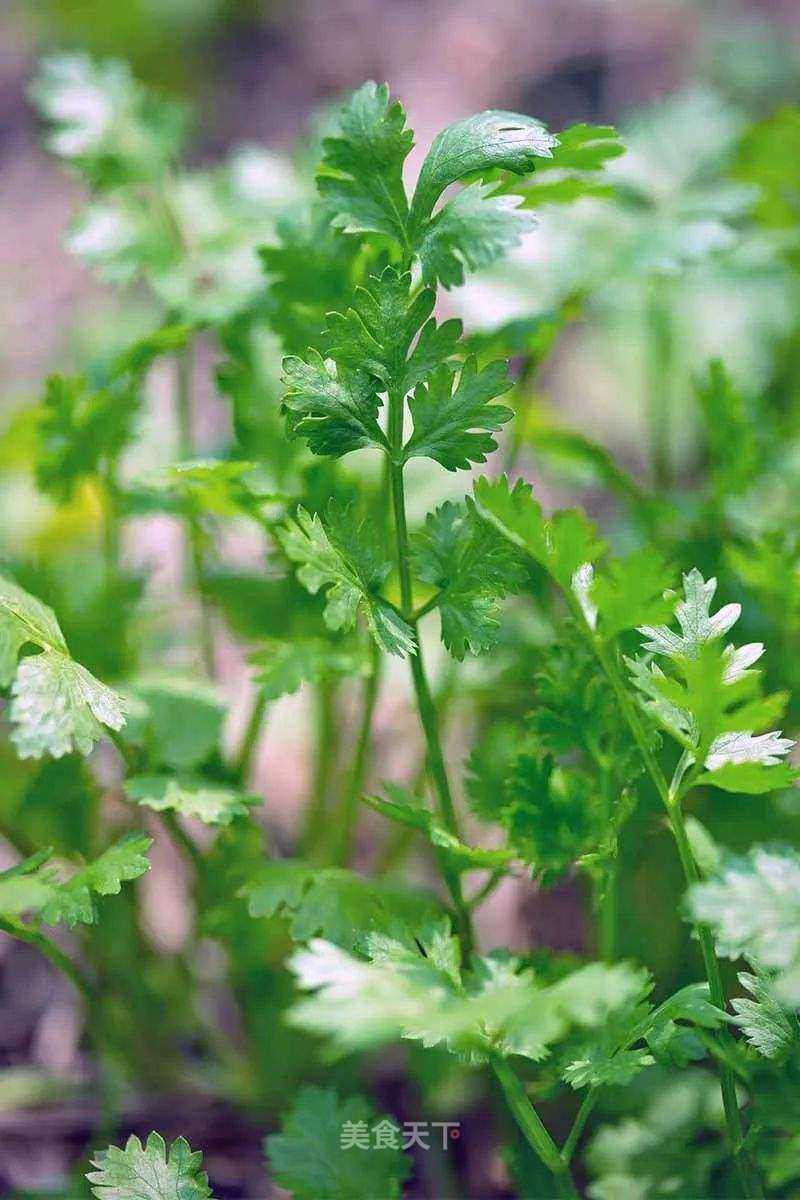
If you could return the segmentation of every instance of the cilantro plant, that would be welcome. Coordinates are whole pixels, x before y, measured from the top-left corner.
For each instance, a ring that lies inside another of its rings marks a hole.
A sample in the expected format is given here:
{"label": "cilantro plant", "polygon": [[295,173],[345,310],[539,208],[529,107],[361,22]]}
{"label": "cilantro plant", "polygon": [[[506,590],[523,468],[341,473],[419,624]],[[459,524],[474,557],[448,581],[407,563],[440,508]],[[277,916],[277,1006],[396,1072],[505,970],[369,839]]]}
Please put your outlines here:
{"label": "cilantro plant", "polygon": [[[213,1195],[190,1129],[128,1135],[123,1092],[212,1086],[231,1110],[267,1125],[265,1169],[299,1200],[390,1200],[418,1171],[433,1194],[465,1194],[471,1180],[447,1177],[446,1153],[413,1156],[375,1069],[377,1048],[400,1043],[413,1090],[435,1112],[443,1093],[478,1098],[502,1134],[507,1170],[519,1195],[588,1197],[781,1194],[798,1179],[799,1114],[783,1101],[780,1080],[800,1073],[798,853],[790,844],[727,849],[696,815],[712,797],[793,808],[792,696],[763,686],[764,628],[797,637],[780,615],[798,589],[779,572],[794,534],[787,519],[752,531],[741,510],[768,482],[793,418],[775,380],[757,396],[744,395],[716,360],[697,382],[696,401],[708,437],[699,500],[677,507],[659,432],[652,494],[584,435],[550,429],[550,447],[587,462],[627,512],[623,527],[600,531],[582,508],[545,510],[520,471],[531,436],[530,392],[559,333],[584,310],[585,286],[547,314],[476,334],[440,314],[442,296],[514,251],[544,206],[614,198],[603,167],[624,153],[613,129],[581,124],[555,134],[531,116],[491,110],[453,123],[434,138],[411,191],[405,166],[414,137],[388,87],[366,82],[347,101],[321,143],[313,187],[301,164],[245,148],[219,170],[195,172],[181,162],[185,115],[135,81],[124,65],[71,56],[47,61],[32,88],[53,151],[90,186],[92,199],[70,233],[69,247],[121,289],[119,304],[144,297],[150,324],[133,340],[46,382],[39,404],[16,419],[8,439],[27,429],[31,473],[58,516],[93,503],[89,558],[100,571],[11,554],[0,581],[0,666],[9,782],[1,829],[15,859],[0,875],[0,929],[44,954],[81,995],[101,1104],[88,1161],[75,1167],[97,1197],[198,1198]],[[580,954],[507,945],[485,953],[482,906],[504,888],[538,896],[568,885],[586,910]],[[306,799],[296,829],[288,830],[259,791],[258,756],[269,721],[287,747],[292,729],[279,702],[300,692],[314,712]],[[182,946],[162,954],[146,935],[139,879],[156,838],[181,857],[191,921]],[[177,523],[186,544],[180,594],[160,611],[126,548],[153,513]],[[633,867],[663,826],[672,840],[662,868],[684,876],[657,914],[672,945],[690,928],[679,971],[653,950]],[[404,676],[415,711],[403,778],[375,779],[381,702]],[[226,638],[248,654],[253,692],[230,733],[221,662]],[[153,380],[171,363],[174,454],[146,441]],[[232,417],[209,457],[195,457],[203,393],[213,386]],[[693,219],[653,203],[647,217],[668,250],[692,241]],[[794,229],[771,173],[755,218]],[[223,533],[245,531],[257,547],[257,567],[225,557]],[[748,139],[738,169],[753,180],[766,168]],[[732,598],[743,582],[757,600],[750,613]],[[380,844],[377,860],[364,853],[367,826]],[[787,655],[769,675],[793,683]],[[741,617],[748,641],[727,640]]]}

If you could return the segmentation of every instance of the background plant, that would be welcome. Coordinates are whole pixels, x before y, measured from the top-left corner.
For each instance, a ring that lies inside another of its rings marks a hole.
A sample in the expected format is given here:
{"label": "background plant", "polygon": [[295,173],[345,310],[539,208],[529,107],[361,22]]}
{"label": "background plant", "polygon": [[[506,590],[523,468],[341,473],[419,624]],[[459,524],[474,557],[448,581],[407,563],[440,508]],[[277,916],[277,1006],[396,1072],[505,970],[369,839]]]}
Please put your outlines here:
{"label": "background plant", "polygon": [[[714,195],[658,213],[623,189],[621,146],[610,128],[579,126],[552,136],[536,120],[503,112],[456,123],[436,139],[409,200],[401,176],[411,139],[401,107],[373,84],[358,90],[321,145],[291,164],[250,151],[216,173],[182,167],[178,112],[144,90],[125,68],[76,57],[47,64],[32,92],[49,123],[51,145],[93,188],[70,245],[145,306],[139,337],[46,384],[40,405],[19,414],[4,438],[5,457],[29,455],[41,490],[55,501],[52,535],[7,562],[2,625],[10,739],[3,831],[19,857],[0,885],[4,930],[48,956],[86,996],[87,1036],[102,1092],[89,1147],[118,1143],[96,1157],[90,1184],[103,1196],[148,1170],[156,1186],[209,1194],[197,1155],[157,1134],[125,1142],[129,1088],[209,1090],[264,1128],[296,1097],[267,1146],[272,1173],[297,1195],[369,1195],[422,1186],[453,1195],[471,1184],[467,1164],[446,1158],[342,1150],[341,1124],[416,1111],[391,1095],[397,1078],[410,1079],[425,1112],[491,1104],[520,1194],[588,1188],[591,1195],[785,1191],[792,1184],[795,1125],[784,1082],[795,1068],[791,849],[764,849],[739,862],[722,849],[730,804],[748,805],[755,834],[791,841],[791,771],[785,764],[792,713],[792,529],[792,328],[768,339],[770,368],[742,385],[719,361],[696,371],[696,413],[708,430],[697,495],[682,503],[671,487],[677,455],[654,436],[652,484],[638,482],[597,444],[550,419],[540,395],[542,365],[562,332],[606,319],[597,280],[569,278],[549,309],[465,338],[457,321],[434,313],[435,294],[496,263],[531,226],[531,211],[586,212],[584,239],[652,238],[654,220],[675,246],[710,202],[721,233],[699,246],[701,263],[722,271],[740,236],[760,243],[761,269],[794,288],[794,219],[780,171],[791,172],[791,114],[722,136]],[[566,878],[588,922],[580,957],[521,949],[480,955],[481,908],[499,888],[562,889]],[[317,714],[308,795],[296,835],[254,793],[254,758],[264,737],[289,732],[279,699],[302,688]],[[528,489],[482,479],[464,499],[458,473],[488,458],[526,473],[532,447],[552,466],[567,461],[595,481],[604,535],[577,509],[546,517]],[[175,846],[192,889],[192,929],[167,956],[148,937],[134,881],[146,868],[150,837]],[[154,593],[129,548],[154,513],[164,513],[184,531],[183,578],[174,595]],[[375,764],[380,699],[394,688],[408,671],[420,725],[409,725],[403,771]],[[223,733],[225,644],[232,634],[247,648],[256,691]],[[174,452],[136,456],[157,387],[174,412]],[[209,379],[231,407],[231,435],[196,458]],[[662,296],[662,269],[625,255],[626,285]],[[409,1049],[402,1070],[387,1068],[372,1049],[402,1039]],[[742,596],[747,643],[735,652],[721,640],[738,614]],[[777,694],[764,696],[756,668],[763,639]],[[58,530],[78,522],[81,548],[58,552]],[[103,121],[76,112],[74,96],[95,95]],[[244,564],[225,549],[233,531],[252,547]],[[697,921],[702,955],[680,931],[683,915]],[[642,886],[663,889],[659,906],[631,902]],[[685,283],[696,268],[677,254],[667,270]],[[681,863],[691,885],[685,906],[674,868]],[[418,864],[427,888],[409,887],[409,863]],[[305,165],[321,157],[316,198]],[[331,1068],[323,1054],[332,1042],[344,1056]],[[746,958],[737,979],[724,958]],[[712,613],[715,573],[724,604]]]}

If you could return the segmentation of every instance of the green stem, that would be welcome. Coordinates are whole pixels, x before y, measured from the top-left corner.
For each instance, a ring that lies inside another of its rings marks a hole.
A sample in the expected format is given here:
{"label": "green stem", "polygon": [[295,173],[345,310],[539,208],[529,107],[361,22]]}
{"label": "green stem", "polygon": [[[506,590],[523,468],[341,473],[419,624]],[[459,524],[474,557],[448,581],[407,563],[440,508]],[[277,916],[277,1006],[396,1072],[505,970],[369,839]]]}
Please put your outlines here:
{"label": "green stem", "polygon": [[353,758],[347,778],[341,803],[331,823],[331,861],[337,865],[346,865],[350,858],[353,837],[359,809],[359,803],[368,760],[373,721],[380,681],[380,653],[377,644],[372,640],[370,671],[365,681],[361,717]]}
{"label": "green stem", "polygon": [[[191,511],[186,520],[187,553],[186,574],[191,587],[196,591],[199,605],[199,637],[201,662],[206,675],[213,679],[215,672],[214,642],[212,613],[205,597],[203,584],[205,576],[202,529],[197,515]],[[194,451],[191,404],[192,388],[193,360],[191,343],[187,343],[186,347],[177,354],[176,400],[179,452],[181,460],[190,459]]]}
{"label": "green stem", "polygon": [[[409,657],[419,716],[425,738],[429,773],[435,789],[442,821],[450,833],[459,837],[459,830],[440,739],[438,717],[427,680],[417,624],[413,617],[414,607],[401,452],[404,396],[389,390],[389,445],[393,456],[390,475],[402,612],[412,627],[418,653]],[[559,1197],[577,1197],[568,1168],[526,1094],[522,1084],[511,1067],[503,1059],[496,1059],[493,1067],[512,1113],[526,1139],[552,1174]],[[462,892],[460,875],[443,856],[439,856],[440,867],[454,905],[464,957],[468,958],[474,944],[471,914]]]}
{"label": "green stem", "polygon": [[248,785],[253,763],[254,755],[263,730],[264,720],[267,708],[267,702],[264,692],[259,689],[254,700],[249,719],[242,738],[240,746],[233,763],[233,769],[240,784],[245,787]]}
{"label": "green stem", "polygon": [[599,921],[599,935],[598,940],[600,958],[606,962],[614,962],[617,956],[618,898],[618,863],[615,856],[608,867],[604,882],[604,888],[600,906]]}
{"label": "green stem", "polygon": [[582,1102],[561,1152],[563,1158],[568,1164],[571,1160],[580,1138],[599,1097],[599,1089],[590,1087]]}
{"label": "green stem", "polygon": [[[618,899],[618,857],[616,852],[608,865],[602,884],[602,893],[599,906],[598,946],[601,959],[607,962],[613,962],[617,955]],[[603,770],[601,777],[607,827],[611,829],[613,816],[611,797],[612,776],[608,770]]]}
{"label": "green stem", "polygon": [[674,332],[666,279],[662,276],[656,276],[650,282],[650,293],[646,311],[647,330],[649,335],[648,376],[646,383],[646,405],[653,486],[657,493],[665,491],[671,484],[670,419],[672,403],[672,368],[674,357]]}
{"label": "green stem", "polygon": [[[431,694],[425,669],[418,627],[413,618],[414,604],[410,565],[410,549],[407,525],[401,452],[404,396],[390,389],[389,396],[389,444],[392,455],[390,477],[402,611],[411,626],[416,644],[416,653],[409,656],[413,684],[419,716],[425,739],[429,774],[435,790],[441,818],[446,829],[459,838],[459,829],[442,750],[437,713]],[[441,854],[440,865],[458,917],[459,931],[465,958],[472,952],[474,938],[470,915],[462,893],[460,874]]]}
{"label": "green stem", "polygon": [[88,978],[80,968],[47,936],[8,919],[0,918],[0,930],[10,936],[33,946],[49,960],[60,972],[66,976],[87,1002],[91,1002],[93,998],[93,990]]}
{"label": "green stem", "polygon": [[[699,881],[699,873],[687,836],[680,802],[671,792],[650,744],[639,716],[622,679],[616,662],[597,636],[589,629],[572,598],[567,598],[581,627],[586,630],[599,662],[610,683],[645,764],[648,773],[666,809],[686,881],[690,885]],[[760,1182],[743,1147],[744,1132],[736,1094],[733,1070],[726,1062],[719,1062],[718,1067],[729,1143],[745,1197],[761,1197],[763,1193]],[[708,927],[697,924],[696,929],[712,1001],[721,1011],[726,1011],[727,1003],[713,937]]]}
{"label": "green stem", "polygon": [[196,844],[184,829],[172,811],[166,810],[160,814],[163,823],[167,829],[171,839],[185,854],[187,858],[191,863],[199,880],[205,868],[205,861],[202,853]]}
{"label": "green stem", "polygon": [[334,688],[330,679],[322,678],[315,690],[315,752],[314,769],[309,801],[306,809],[303,835],[301,841],[303,853],[307,855],[315,850],[322,833],[327,810],[329,790],[329,779],[334,769]]}
{"label": "green stem", "polygon": [[486,881],[468,901],[468,906],[471,912],[478,907],[489,897],[496,888],[507,876],[507,872],[502,868],[498,868],[491,873]]}
{"label": "green stem", "polygon": [[493,1069],[502,1089],[506,1102],[526,1140],[543,1164],[552,1174],[557,1197],[577,1198],[578,1193],[572,1180],[568,1163],[556,1146],[527,1095],[521,1081],[505,1060],[499,1058],[492,1061]]}

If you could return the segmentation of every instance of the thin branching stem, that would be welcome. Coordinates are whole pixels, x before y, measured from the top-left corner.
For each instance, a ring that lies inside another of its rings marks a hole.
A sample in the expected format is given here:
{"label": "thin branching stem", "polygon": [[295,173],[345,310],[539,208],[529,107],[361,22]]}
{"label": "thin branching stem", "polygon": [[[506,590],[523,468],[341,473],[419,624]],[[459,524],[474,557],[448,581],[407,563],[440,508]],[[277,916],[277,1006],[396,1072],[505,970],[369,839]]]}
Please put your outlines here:
{"label": "thin branching stem", "polygon": [[[583,629],[613,690],[624,719],[631,732],[647,771],[665,807],[687,884],[699,882],[699,872],[687,837],[680,799],[671,792],[622,677],[616,658],[589,627],[573,597],[566,596],[579,627]],[[718,1065],[728,1138],[744,1196],[757,1198],[763,1195],[761,1184],[744,1148],[744,1131],[736,1093],[734,1074],[729,1064],[721,1061]],[[719,962],[711,930],[699,923],[696,928],[712,1002],[722,1011],[726,1011],[727,1003]]]}
{"label": "thin branching stem", "polygon": [[[438,715],[427,679],[417,623],[413,617],[414,607],[401,449],[403,431],[404,395],[389,390],[389,412],[390,480],[402,611],[412,628],[417,652],[409,657],[418,712],[425,739],[429,774],[433,783],[441,818],[448,831],[458,838],[459,828],[440,738]],[[569,1168],[542,1122],[513,1068],[503,1059],[497,1058],[492,1064],[510,1110],[526,1139],[551,1174],[558,1197],[578,1197]],[[463,953],[467,958],[474,947],[474,934],[470,909],[463,896],[460,874],[443,855],[439,855],[440,868],[452,899]]]}
{"label": "thin branching stem", "polygon": [[499,1082],[507,1104],[528,1143],[552,1175],[557,1197],[577,1198],[578,1194],[571,1176],[568,1162],[558,1148],[539,1117],[527,1094],[521,1081],[505,1059],[495,1058],[492,1064],[495,1075]]}
{"label": "thin branching stem", "polygon": [[361,708],[361,716],[353,755],[339,808],[331,824],[332,840],[331,861],[338,865],[346,865],[350,858],[361,793],[368,764],[373,720],[380,684],[380,653],[376,643],[372,641],[370,670],[365,680]]}
{"label": "thin branching stem", "polygon": [[249,784],[256,752],[264,731],[264,726],[268,703],[263,690],[259,688],[254,698],[249,717],[237,752],[233,764],[233,769],[240,785],[246,788]]}
{"label": "thin branching stem", "polygon": [[88,1003],[93,999],[93,989],[88,977],[82,969],[58,947],[56,943],[46,935],[36,930],[28,928],[17,922],[0,917],[0,930],[9,936],[33,946],[55,966],[61,974],[68,978],[75,988]]}
{"label": "thin branching stem", "polygon": [[[203,547],[203,533],[198,516],[191,511],[186,518],[187,555],[186,564],[187,581],[196,593],[199,607],[199,643],[200,659],[204,670],[209,679],[214,678],[215,666],[213,616],[205,595],[204,583],[205,575],[205,563]],[[183,460],[191,458],[194,452],[192,412],[192,399],[194,356],[192,343],[187,343],[186,347],[176,355],[176,408],[179,456]]]}

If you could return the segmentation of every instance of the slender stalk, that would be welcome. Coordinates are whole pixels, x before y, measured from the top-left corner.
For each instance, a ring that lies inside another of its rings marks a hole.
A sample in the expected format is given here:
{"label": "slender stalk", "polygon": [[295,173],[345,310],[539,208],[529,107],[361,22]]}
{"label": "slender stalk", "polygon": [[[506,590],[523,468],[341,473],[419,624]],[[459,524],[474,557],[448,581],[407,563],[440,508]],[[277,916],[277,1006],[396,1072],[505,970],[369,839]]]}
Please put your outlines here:
{"label": "slender stalk", "polygon": [[[608,866],[602,885],[602,894],[600,898],[599,911],[598,946],[600,958],[607,962],[613,962],[617,956],[618,900],[618,859],[615,853]],[[613,814],[612,810],[611,791],[612,779],[610,771],[602,770],[601,778],[606,820],[610,827]]]}
{"label": "slender stalk", "polygon": [[[404,494],[403,465],[401,457],[404,396],[389,390],[389,442],[392,454],[390,478],[402,612],[412,627],[417,650],[410,658],[412,678],[419,716],[425,738],[429,773],[434,786],[441,818],[448,831],[458,838],[459,829],[439,736],[438,717],[427,679],[417,623],[413,619],[414,604],[410,565],[410,552]],[[474,942],[471,920],[462,892],[460,876],[444,856],[440,856],[441,869],[458,917],[459,933],[466,956],[471,952]]]}
{"label": "slender stalk", "polygon": [[184,829],[173,812],[169,810],[160,812],[160,817],[168,832],[172,841],[183,851],[195,870],[199,879],[206,865],[201,851],[193,840]]}
{"label": "slender stalk", "polygon": [[10,936],[35,947],[68,979],[87,1002],[92,1001],[92,988],[88,978],[79,966],[75,963],[46,935],[5,918],[0,918],[0,930]]}
{"label": "slender stalk", "polygon": [[232,765],[237,778],[241,785],[247,787],[253,764],[254,755],[263,732],[264,720],[267,708],[267,702],[263,691],[259,689],[255,697],[249,718],[239,748]]}
{"label": "slender stalk", "polygon": [[[198,517],[193,513],[189,513],[186,523],[187,552],[186,573],[189,584],[196,591],[199,605],[199,644],[201,661],[206,675],[212,679],[215,672],[214,642],[212,614],[204,594],[203,584],[205,573],[202,530]],[[193,367],[194,362],[191,342],[176,356],[176,406],[179,452],[181,459],[189,459],[194,451],[191,403]]]}
{"label": "slender stalk", "polygon": [[[587,626],[577,605],[567,598],[580,625],[587,633],[599,662],[612,687],[624,718],[630,729],[651,779],[666,809],[686,881],[691,885],[699,880],[699,873],[688,841],[680,801],[671,791],[651,747],[635,706],[620,675],[619,667],[604,645]],[[761,1197],[763,1193],[760,1182],[744,1148],[744,1132],[736,1094],[734,1075],[730,1065],[725,1062],[718,1062],[719,1073],[728,1137],[736,1168],[746,1197]],[[712,935],[707,926],[697,924],[696,929],[712,1002],[724,1012],[727,1006],[720,968]]]}
{"label": "slender stalk", "polygon": [[587,1092],[582,1102],[561,1152],[563,1159],[569,1164],[588,1120],[595,1106],[599,1096],[599,1090],[591,1087]]}
{"label": "slender stalk", "polygon": [[674,356],[674,332],[666,279],[662,276],[656,276],[650,282],[650,292],[646,310],[648,341],[648,376],[646,382],[646,406],[652,475],[654,489],[658,494],[669,488],[671,481],[670,418],[672,403],[672,367]]}
{"label": "slender stalk", "polygon": [[373,720],[380,683],[380,654],[377,644],[372,640],[370,671],[364,682],[361,717],[356,743],[341,802],[330,825],[331,833],[331,847],[330,860],[337,865],[344,865],[349,861],[359,808],[359,802],[368,761]]}
{"label": "slender stalk", "polygon": [[507,872],[502,868],[498,868],[491,873],[486,881],[468,901],[468,906],[471,912],[478,907],[490,896],[501,882],[506,878]]}
{"label": "slender stalk", "polygon": [[334,762],[334,689],[331,680],[323,678],[315,688],[315,760],[309,800],[305,812],[305,822],[301,842],[303,853],[308,855],[315,849],[322,832],[327,810],[329,790],[328,785]]}
{"label": "slender stalk", "polygon": [[577,1198],[578,1193],[572,1180],[568,1163],[554,1142],[531,1103],[519,1078],[504,1059],[496,1058],[491,1065],[502,1089],[506,1102],[526,1140],[545,1166],[551,1172],[558,1197]]}
{"label": "slender stalk", "polygon": [[[390,478],[402,612],[413,629],[417,652],[409,657],[418,712],[425,739],[429,772],[436,793],[441,819],[450,833],[459,837],[459,828],[440,739],[438,717],[427,679],[417,623],[414,619],[414,606],[401,453],[402,445],[404,395],[389,389],[389,443],[391,455]],[[528,1142],[552,1175],[559,1197],[576,1198],[578,1194],[573,1184],[569,1169],[526,1094],[523,1085],[509,1064],[498,1057],[492,1064],[511,1112]],[[439,855],[440,868],[453,902],[464,957],[468,957],[475,943],[471,914],[462,892],[460,875],[444,856]]]}

